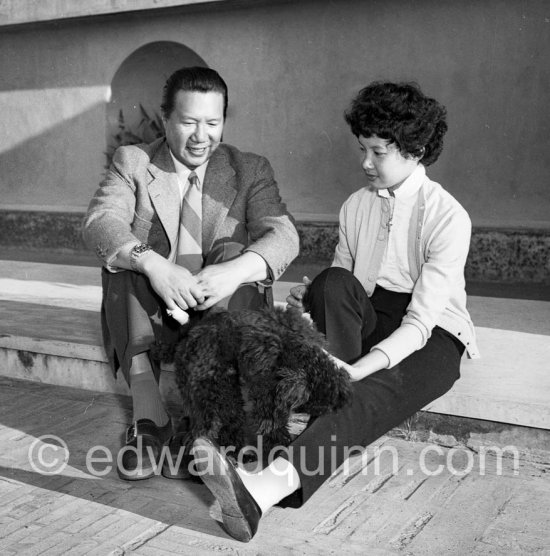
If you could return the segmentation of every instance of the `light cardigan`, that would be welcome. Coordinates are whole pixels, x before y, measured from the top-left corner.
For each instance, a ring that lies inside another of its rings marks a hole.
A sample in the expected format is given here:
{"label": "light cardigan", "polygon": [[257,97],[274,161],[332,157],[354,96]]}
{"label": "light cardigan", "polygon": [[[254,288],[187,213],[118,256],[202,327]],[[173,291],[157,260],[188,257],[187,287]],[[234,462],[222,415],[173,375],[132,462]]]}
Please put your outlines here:
{"label": "light cardigan", "polygon": [[[409,267],[414,286],[411,300],[400,327],[386,339],[372,348],[384,351],[389,360],[390,369],[426,343],[436,325],[448,331],[464,344],[469,358],[479,357],[473,324],[466,308],[464,269],[469,248],[471,233],[471,222],[467,213],[459,203],[437,183],[432,181],[426,176],[424,167],[420,164],[407,180],[421,180],[411,218],[407,240]],[[332,265],[345,268],[351,271],[361,283],[370,297],[373,293],[388,240],[391,211],[390,199],[368,188],[364,187],[351,195],[341,208],[339,220],[339,240]]]}

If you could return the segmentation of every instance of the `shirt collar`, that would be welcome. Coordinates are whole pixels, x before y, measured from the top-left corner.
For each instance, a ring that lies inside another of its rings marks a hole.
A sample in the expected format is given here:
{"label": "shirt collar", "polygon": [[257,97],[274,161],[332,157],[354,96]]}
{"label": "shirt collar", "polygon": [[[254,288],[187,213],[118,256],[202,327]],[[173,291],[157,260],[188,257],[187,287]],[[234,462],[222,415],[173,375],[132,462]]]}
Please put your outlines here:
{"label": "shirt collar", "polygon": [[[403,198],[401,199],[409,198],[416,194],[422,185],[426,174],[425,168],[421,163],[417,167],[393,193],[396,198]],[[381,197],[389,198],[391,196],[388,189],[381,189],[376,192]]]}
{"label": "shirt collar", "polygon": [[[171,150],[169,150],[171,156],[174,163],[177,175],[182,184],[186,184],[188,180],[189,176],[193,170],[190,169],[185,165],[178,160],[173,154]],[[194,171],[198,178],[202,189],[204,181],[207,165],[208,167],[208,161],[194,169]]]}

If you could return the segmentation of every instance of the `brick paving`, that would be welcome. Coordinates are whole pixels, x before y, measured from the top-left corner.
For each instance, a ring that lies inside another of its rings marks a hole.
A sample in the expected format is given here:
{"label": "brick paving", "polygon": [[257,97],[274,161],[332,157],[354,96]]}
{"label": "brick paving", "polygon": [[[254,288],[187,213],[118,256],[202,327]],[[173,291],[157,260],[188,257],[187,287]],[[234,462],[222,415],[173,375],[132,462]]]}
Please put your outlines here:
{"label": "brick paving", "polygon": [[[349,461],[349,472],[337,471],[306,505],[299,509],[273,508],[262,520],[258,534],[248,545],[231,540],[218,523],[211,493],[198,481],[175,481],[160,477],[132,483],[121,481],[105,459],[107,452],[95,452],[94,470],[106,471],[101,477],[90,473],[85,460],[93,446],[103,446],[112,454],[116,454],[131,415],[127,397],[0,377],[0,554],[102,555],[247,554],[397,554],[401,555],[482,554],[550,554],[550,462],[486,455],[459,447],[449,448],[387,436]],[[67,465],[57,473],[51,464],[64,461]],[[66,450],[55,440],[44,435],[54,435],[66,443]]]}

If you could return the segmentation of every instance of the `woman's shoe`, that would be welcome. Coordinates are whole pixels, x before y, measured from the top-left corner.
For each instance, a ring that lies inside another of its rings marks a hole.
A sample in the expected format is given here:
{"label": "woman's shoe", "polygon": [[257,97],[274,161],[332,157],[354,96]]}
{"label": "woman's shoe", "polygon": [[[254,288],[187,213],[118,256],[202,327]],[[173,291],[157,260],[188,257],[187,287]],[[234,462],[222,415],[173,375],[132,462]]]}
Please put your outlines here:
{"label": "woman's shoe", "polygon": [[131,481],[148,479],[158,473],[158,465],[163,446],[172,433],[172,425],[170,419],[165,426],[159,427],[151,419],[137,419],[127,430],[126,443],[119,453],[117,459],[117,471],[120,478],[126,480]]}
{"label": "woman's shoe", "polygon": [[234,538],[243,542],[249,542],[256,533],[262,513],[258,504],[244,485],[233,464],[213,441],[205,437],[198,437],[193,444],[194,463],[197,473],[218,501],[221,508],[223,525],[226,531]]}

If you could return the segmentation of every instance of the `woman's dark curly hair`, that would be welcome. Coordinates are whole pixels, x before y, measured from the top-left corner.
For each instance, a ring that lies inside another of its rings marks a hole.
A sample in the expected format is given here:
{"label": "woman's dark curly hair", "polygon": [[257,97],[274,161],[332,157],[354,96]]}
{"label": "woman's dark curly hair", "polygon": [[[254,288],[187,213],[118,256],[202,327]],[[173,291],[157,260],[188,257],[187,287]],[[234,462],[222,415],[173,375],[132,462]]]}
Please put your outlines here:
{"label": "woman's dark curly hair", "polygon": [[419,157],[425,166],[432,164],[438,159],[443,147],[443,138],[448,128],[446,121],[446,108],[434,99],[425,96],[417,85],[413,83],[374,82],[361,90],[352,102],[350,108],[345,114],[345,119],[355,136],[369,137],[375,135],[396,145],[400,152],[404,155]]}

